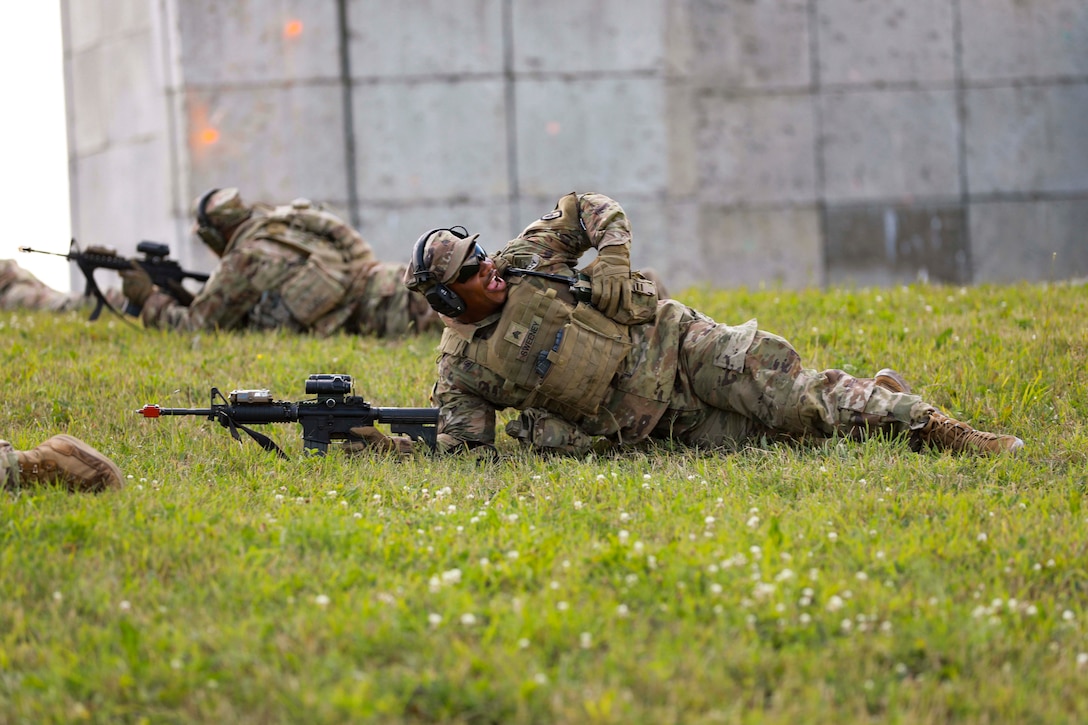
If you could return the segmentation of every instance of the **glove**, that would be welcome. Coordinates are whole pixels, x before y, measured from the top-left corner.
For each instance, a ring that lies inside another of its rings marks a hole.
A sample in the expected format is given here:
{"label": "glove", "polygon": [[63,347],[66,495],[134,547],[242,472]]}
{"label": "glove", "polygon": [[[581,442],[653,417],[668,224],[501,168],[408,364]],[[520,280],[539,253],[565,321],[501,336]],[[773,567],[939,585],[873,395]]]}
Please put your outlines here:
{"label": "glove", "polygon": [[99,491],[109,488],[121,488],[123,475],[114,462],[88,444],[69,435],[59,434],[48,439],[30,451],[16,451],[5,441],[0,441],[0,454],[17,457],[20,484],[59,482],[73,491]]}
{"label": "glove", "polygon": [[623,245],[612,245],[599,250],[597,258],[587,269],[591,273],[592,303],[595,308],[607,317],[614,318],[620,310],[630,306],[630,263],[629,250]]}
{"label": "glove", "polygon": [[87,246],[83,251],[83,253],[101,256],[108,256],[113,257],[117,256],[117,252],[115,248],[99,245]]}
{"label": "glove", "polygon": [[413,451],[414,447],[411,439],[403,436],[388,436],[373,426],[358,426],[348,430],[352,437],[343,443],[343,451],[349,455],[354,455],[369,452],[394,453],[401,457],[408,457]]}
{"label": "glove", "polygon": [[132,268],[119,271],[122,281],[122,294],[134,305],[141,308],[154,291],[155,287],[149,275],[137,263],[133,262]]}

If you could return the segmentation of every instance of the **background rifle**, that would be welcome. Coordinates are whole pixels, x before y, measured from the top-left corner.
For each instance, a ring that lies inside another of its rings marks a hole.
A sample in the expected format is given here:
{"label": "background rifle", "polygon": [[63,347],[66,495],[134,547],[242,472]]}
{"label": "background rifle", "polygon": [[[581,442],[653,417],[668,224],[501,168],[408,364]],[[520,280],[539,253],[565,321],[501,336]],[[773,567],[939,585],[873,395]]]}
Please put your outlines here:
{"label": "background rifle", "polygon": [[[98,318],[104,306],[116,314],[121,315],[107,300],[95,281],[94,270],[102,268],[118,271],[132,268],[134,262],[147,272],[153,283],[184,306],[190,306],[194,296],[181,283],[186,279],[192,279],[202,283],[208,281],[209,275],[183,270],[177,261],[168,259],[169,249],[168,244],[144,240],[137,245],[137,252],[144,256],[139,259],[131,259],[113,254],[80,251],[77,241],[72,238],[68,255],[23,247],[18,247],[21,252],[48,254],[65,258],[76,263],[86,280],[85,295],[95,297],[96,305],[89,318],[92,322]],[[141,311],[130,303],[126,306],[125,313],[135,316]]]}
{"label": "background rifle", "polygon": [[298,402],[274,401],[269,390],[234,390],[225,398],[216,387],[211,388],[210,408],[199,409],[165,408],[149,404],[136,411],[149,419],[169,415],[199,415],[218,422],[229,430],[236,440],[241,440],[238,428],[245,432],[266,450],[275,452],[283,459],[287,455],[268,437],[243,425],[288,422],[299,422],[303,427],[304,448],[324,455],[331,440],[361,440],[350,434],[352,428],[380,423],[388,424],[392,432],[406,434],[416,440],[423,439],[433,451],[436,445],[439,408],[386,408],[374,407],[360,396],[352,395],[353,379],[349,374],[315,374],[308,377],[305,387],[306,393],[317,395],[314,399]]}

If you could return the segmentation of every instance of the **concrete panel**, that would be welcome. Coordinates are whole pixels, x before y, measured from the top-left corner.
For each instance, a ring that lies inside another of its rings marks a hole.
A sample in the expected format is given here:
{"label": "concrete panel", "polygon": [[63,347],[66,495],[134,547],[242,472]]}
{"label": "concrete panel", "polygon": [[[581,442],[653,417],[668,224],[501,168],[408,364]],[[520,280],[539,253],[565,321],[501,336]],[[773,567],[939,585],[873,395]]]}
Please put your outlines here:
{"label": "concrete panel", "polygon": [[1088,84],[1081,84],[970,89],[966,91],[966,139],[968,182],[971,193],[1012,192],[1088,192]]}
{"label": "concrete panel", "polygon": [[[190,164],[190,197],[209,187],[240,185],[244,196],[255,199],[286,200],[301,196],[342,204],[345,200],[346,174],[342,128],[341,93],[339,87],[294,85],[247,90],[189,91],[184,99],[187,116],[181,130]],[[203,133],[213,127],[219,135],[210,144]]]}
{"label": "concrete panel", "polygon": [[670,44],[670,57],[683,52],[689,57],[684,69],[698,87],[772,89],[810,87],[811,79],[808,0],[753,0],[741,4],[733,0],[703,0],[684,4],[688,7],[682,34],[673,34]]}
{"label": "concrete panel", "polygon": [[999,79],[1027,79],[1051,76],[1082,76],[1088,73],[1088,3],[1080,0],[960,0],[961,10],[964,78],[970,82]]}
{"label": "concrete panel", "polygon": [[166,105],[162,93],[162,84],[155,74],[161,66],[155,53],[155,42],[147,31],[117,40],[104,43],[98,48],[104,66],[112,71],[101,77],[100,94],[95,101],[99,106],[99,113],[106,119],[107,142],[133,141],[164,133],[166,126]]}
{"label": "concrete panel", "polygon": [[667,0],[589,0],[582,2],[565,3],[543,2],[511,2],[513,32],[513,60],[515,73],[544,72],[552,73],[658,71],[663,69],[665,57],[664,34]]}
{"label": "concrete panel", "polygon": [[363,203],[462,201],[508,195],[507,146],[502,82],[498,80],[467,80],[453,82],[388,83],[359,85],[354,88],[353,98],[356,135],[358,191]]}
{"label": "concrete panel", "polygon": [[830,201],[868,200],[924,196],[955,196],[959,193],[956,101],[952,91],[867,91],[863,92],[828,94],[821,98],[823,136],[821,145],[824,161],[826,198]]}
{"label": "concrete panel", "polygon": [[970,281],[970,263],[963,208],[957,205],[936,205],[889,206],[881,205],[867,207],[849,206],[831,207],[826,210],[826,252],[828,283],[832,285],[856,284],[884,286],[921,280],[961,284]]}
{"label": "concrete panel", "polygon": [[212,0],[184,0],[184,6],[178,13],[184,83],[188,85],[226,84],[231,85],[284,81],[298,82],[316,79],[337,79],[340,74],[336,0],[234,0],[227,2]]}
{"label": "concrete panel", "polygon": [[348,14],[352,40],[350,44],[352,74],[356,79],[399,78],[418,76],[474,74],[497,74],[503,71],[504,48],[502,14],[503,3],[490,0],[416,0],[392,3],[387,0],[348,0]]}
{"label": "concrete panel", "polygon": [[517,86],[517,159],[519,192],[531,196],[556,196],[571,190],[595,190],[612,195],[662,193],[667,167],[667,139],[662,121],[665,111],[663,102],[664,88],[660,80],[647,78],[523,80]]}
{"label": "concrete panel", "polygon": [[[174,229],[170,222],[171,197],[170,190],[172,181],[168,164],[169,154],[163,139],[115,146],[106,153],[90,155],[80,159],[79,174],[74,177],[76,199],[87,202],[80,205],[78,218],[73,217],[73,234],[82,245],[102,244],[116,248],[120,253],[133,255],[138,242],[145,239],[167,242],[177,252],[173,237]],[[123,190],[123,203],[102,204],[104,190],[118,187]],[[55,246],[62,246],[59,239]]]}
{"label": "concrete panel", "polygon": [[[706,283],[715,288],[739,287],[757,288],[762,285],[770,287],[802,288],[822,285],[823,271],[818,213],[815,206],[772,208],[734,208],[712,205],[701,205],[697,211],[697,236],[690,240],[673,240],[675,248],[697,271],[692,282]],[[662,271],[671,282],[674,275],[671,268]]]}
{"label": "concrete panel", "polygon": [[107,3],[102,0],[62,0],[62,14],[68,29],[67,38],[69,45],[65,50],[76,56],[94,47],[103,38],[105,18],[105,7]]}
{"label": "concrete panel", "polygon": [[812,100],[807,96],[749,96],[736,98],[705,94],[696,99],[697,164],[699,180],[697,195],[701,201],[713,204],[757,203],[806,203],[814,201],[816,195],[815,136]]}
{"label": "concrete panel", "polygon": [[403,206],[365,206],[360,209],[361,222],[359,231],[373,248],[379,259],[385,261],[406,262],[410,259],[413,246],[420,235],[434,228],[462,225],[472,234],[480,233],[480,242],[488,252],[497,251],[511,238],[505,231],[509,223],[510,212],[507,200],[491,201],[415,204]]}
{"label": "concrete panel", "polygon": [[953,81],[955,72],[952,3],[948,0],[822,0],[818,3],[817,22],[819,57],[819,76],[822,84],[894,83],[904,82],[927,83]]}
{"label": "concrete panel", "polygon": [[1015,201],[972,204],[970,222],[974,270],[974,282],[1006,283],[1020,280],[1043,281],[1068,279],[1088,276],[1088,199],[1045,201]]}
{"label": "concrete panel", "polygon": [[79,157],[102,151],[108,143],[107,124],[107,108],[103,102],[104,94],[103,87],[107,81],[103,65],[103,54],[100,48],[91,48],[73,56],[68,68],[71,75],[70,93],[67,102],[71,128],[70,133],[70,154]]}

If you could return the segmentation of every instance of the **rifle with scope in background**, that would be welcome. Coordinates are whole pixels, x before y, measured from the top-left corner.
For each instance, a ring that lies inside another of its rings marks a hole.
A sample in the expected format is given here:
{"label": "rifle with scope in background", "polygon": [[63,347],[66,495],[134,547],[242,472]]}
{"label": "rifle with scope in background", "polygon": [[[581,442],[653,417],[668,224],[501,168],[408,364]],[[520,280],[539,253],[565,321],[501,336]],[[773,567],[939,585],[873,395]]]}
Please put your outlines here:
{"label": "rifle with scope in background", "polygon": [[[120,316],[122,315],[108,302],[94,278],[94,270],[102,268],[117,271],[132,269],[134,263],[147,272],[153,283],[184,306],[189,306],[193,300],[193,294],[183,286],[182,282],[188,278],[202,283],[208,281],[209,275],[185,270],[174,260],[168,259],[170,251],[166,243],[143,240],[137,246],[137,252],[144,256],[138,259],[130,259],[116,254],[96,251],[81,251],[75,239],[72,238],[68,255],[20,246],[18,251],[59,256],[74,262],[87,280],[84,295],[96,297],[96,305],[89,318],[92,322],[98,319],[104,306]],[[135,317],[139,314],[139,309],[129,304],[124,312]]]}
{"label": "rifle with scope in background", "polygon": [[308,377],[304,391],[317,397],[299,402],[275,401],[268,389],[232,391],[227,398],[215,387],[211,388],[210,407],[199,409],[167,408],[149,404],[136,411],[149,419],[172,415],[196,415],[215,420],[228,429],[235,440],[242,441],[238,429],[245,432],[266,450],[275,452],[282,458],[288,457],[270,438],[243,425],[294,422],[302,424],[304,449],[325,454],[331,440],[360,440],[351,434],[351,429],[362,426],[373,426],[377,423],[388,424],[393,433],[405,434],[416,440],[423,439],[433,452],[436,445],[439,408],[392,408],[374,407],[360,396],[353,395],[353,377],[341,374],[315,374]]}

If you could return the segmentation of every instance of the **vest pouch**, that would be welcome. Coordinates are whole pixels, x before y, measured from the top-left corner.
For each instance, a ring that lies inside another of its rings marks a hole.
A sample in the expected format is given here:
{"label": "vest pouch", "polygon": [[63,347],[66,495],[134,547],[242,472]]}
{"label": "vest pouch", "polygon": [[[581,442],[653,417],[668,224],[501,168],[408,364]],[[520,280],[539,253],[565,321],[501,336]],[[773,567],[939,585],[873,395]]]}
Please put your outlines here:
{"label": "vest pouch", "polygon": [[569,322],[563,327],[557,348],[548,352],[547,358],[551,363],[547,372],[533,392],[532,401],[539,400],[542,407],[549,408],[548,401],[555,401],[583,415],[594,415],[603,401],[617,369],[631,347],[625,327],[609,319],[589,305],[578,304],[573,311]]}
{"label": "vest pouch", "polygon": [[311,255],[303,266],[281,287],[280,294],[284,304],[296,320],[304,326],[308,328],[338,305],[344,297],[347,290],[343,284],[328,272],[315,256]]}
{"label": "vest pouch", "polygon": [[653,318],[657,311],[658,297],[655,283],[646,278],[639,272],[633,270],[629,281],[630,293],[627,304],[619,309],[612,319],[623,325],[633,325],[645,323]]}

